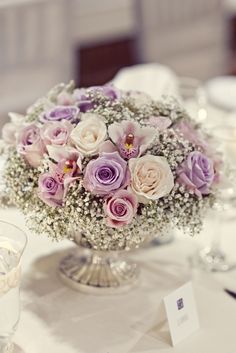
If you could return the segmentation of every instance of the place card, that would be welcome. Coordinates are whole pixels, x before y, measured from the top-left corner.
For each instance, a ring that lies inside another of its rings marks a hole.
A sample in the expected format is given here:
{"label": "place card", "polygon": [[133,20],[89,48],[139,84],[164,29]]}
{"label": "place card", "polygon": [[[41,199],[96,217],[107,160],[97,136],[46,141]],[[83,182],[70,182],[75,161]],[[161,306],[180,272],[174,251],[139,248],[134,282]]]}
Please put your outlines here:
{"label": "place card", "polygon": [[165,308],[171,336],[173,346],[186,338],[194,332],[199,328],[199,323],[196,305],[195,302],[192,284],[191,282],[188,282],[182,286],[171,293],[164,298],[164,304]]}

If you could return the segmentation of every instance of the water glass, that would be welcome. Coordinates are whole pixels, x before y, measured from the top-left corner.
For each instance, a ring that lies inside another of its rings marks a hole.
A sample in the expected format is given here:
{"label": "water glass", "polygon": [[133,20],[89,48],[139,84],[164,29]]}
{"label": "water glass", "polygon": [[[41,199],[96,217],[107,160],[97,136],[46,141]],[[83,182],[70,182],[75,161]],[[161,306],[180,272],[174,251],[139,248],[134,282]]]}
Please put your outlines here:
{"label": "water glass", "polygon": [[212,209],[213,213],[212,219],[215,226],[214,234],[211,245],[201,249],[195,253],[191,260],[191,261],[195,266],[200,267],[208,271],[221,272],[225,272],[235,268],[236,264],[222,249],[221,239],[224,232],[223,226],[231,220],[235,220],[236,210],[236,187],[235,183],[236,175],[236,126],[220,125],[211,129],[211,133],[216,141],[216,149],[222,156],[224,163],[223,163],[219,177],[220,181],[220,186],[218,194],[218,201]]}
{"label": "water glass", "polygon": [[25,233],[17,227],[12,224],[2,221],[0,221],[0,353],[8,353],[13,352],[14,346],[12,342],[12,338],[15,331],[16,331],[20,315],[20,298],[19,294],[20,282],[20,277],[21,271],[20,266],[21,258],[27,242],[27,238]]}

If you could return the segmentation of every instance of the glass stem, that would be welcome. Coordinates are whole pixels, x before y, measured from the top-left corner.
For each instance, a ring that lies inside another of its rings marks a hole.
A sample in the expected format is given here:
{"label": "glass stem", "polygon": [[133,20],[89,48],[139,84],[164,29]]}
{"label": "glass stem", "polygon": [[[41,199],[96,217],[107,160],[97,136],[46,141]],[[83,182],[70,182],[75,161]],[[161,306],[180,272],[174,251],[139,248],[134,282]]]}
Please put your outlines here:
{"label": "glass stem", "polygon": [[222,226],[222,221],[217,211],[216,213],[214,221],[215,226],[214,233],[212,239],[211,246],[211,250],[214,252],[221,249],[221,244]]}

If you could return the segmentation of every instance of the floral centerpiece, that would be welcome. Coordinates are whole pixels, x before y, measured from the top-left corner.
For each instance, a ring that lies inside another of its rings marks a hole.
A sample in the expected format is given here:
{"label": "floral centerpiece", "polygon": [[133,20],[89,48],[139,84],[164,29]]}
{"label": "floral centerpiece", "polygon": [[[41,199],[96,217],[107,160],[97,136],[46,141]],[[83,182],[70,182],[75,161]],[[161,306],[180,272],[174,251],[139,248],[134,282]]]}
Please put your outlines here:
{"label": "floral centerpiece", "polygon": [[29,108],[25,116],[11,113],[11,122],[6,124],[3,129],[3,139],[6,143],[7,160],[5,168],[5,184],[10,200],[25,213],[29,228],[38,233],[45,233],[54,239],[73,238],[80,245],[97,251],[126,250],[136,248],[144,241],[154,236],[163,234],[171,227],[182,229],[192,235],[200,231],[202,224],[202,217],[205,212],[214,202],[217,189],[219,164],[209,144],[209,139],[174,99],[166,99],[160,102],[152,100],[148,95],[137,92],[122,92],[110,85],[85,89],[75,89],[72,82],[68,85],[59,85],[50,91],[48,95]]}

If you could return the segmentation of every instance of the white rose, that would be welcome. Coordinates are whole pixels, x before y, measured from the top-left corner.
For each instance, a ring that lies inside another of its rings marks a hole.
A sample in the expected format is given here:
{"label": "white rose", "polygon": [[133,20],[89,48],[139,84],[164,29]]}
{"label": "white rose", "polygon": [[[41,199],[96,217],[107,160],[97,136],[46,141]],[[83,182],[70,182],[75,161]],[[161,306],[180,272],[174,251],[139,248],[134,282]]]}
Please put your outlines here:
{"label": "white rose", "polygon": [[82,116],[82,121],[78,123],[78,124],[72,131],[70,136],[72,141],[80,153],[86,156],[93,155],[97,154],[100,146],[104,141],[106,139],[107,133],[106,125],[98,114],[90,113],[83,113]]}
{"label": "white rose", "polygon": [[139,158],[129,159],[129,167],[131,174],[131,187],[134,192],[138,196],[139,202],[146,203],[151,200],[156,200],[170,193],[174,185],[174,179],[169,165],[166,158],[152,155],[145,155]]}

